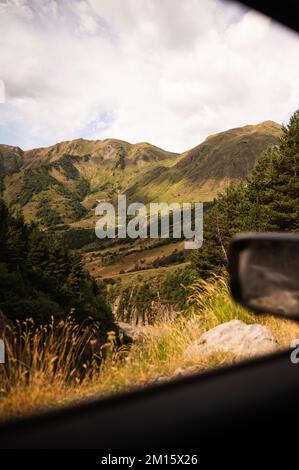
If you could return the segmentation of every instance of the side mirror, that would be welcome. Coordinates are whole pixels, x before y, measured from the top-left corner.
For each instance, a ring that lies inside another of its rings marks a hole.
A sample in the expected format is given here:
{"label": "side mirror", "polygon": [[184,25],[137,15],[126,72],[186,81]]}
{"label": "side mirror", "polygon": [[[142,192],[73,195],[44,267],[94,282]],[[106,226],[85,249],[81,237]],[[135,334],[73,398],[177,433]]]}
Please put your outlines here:
{"label": "side mirror", "polygon": [[231,293],[234,299],[243,306],[256,313],[268,313],[299,320],[299,234],[289,233],[246,233],[236,236],[232,241],[229,252],[229,269]]}

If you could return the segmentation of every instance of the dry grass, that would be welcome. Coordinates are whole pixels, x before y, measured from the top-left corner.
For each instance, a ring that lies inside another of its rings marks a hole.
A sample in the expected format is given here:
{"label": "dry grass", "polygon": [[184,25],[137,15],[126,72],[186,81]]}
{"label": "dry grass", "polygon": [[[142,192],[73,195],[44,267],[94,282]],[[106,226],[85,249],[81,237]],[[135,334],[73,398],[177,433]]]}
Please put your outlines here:
{"label": "dry grass", "polygon": [[[98,326],[77,326],[71,319],[55,328],[53,323],[45,327],[37,328],[29,321],[24,325],[20,325],[14,332],[12,345],[8,346],[8,367],[1,366],[1,382],[0,415],[2,419],[34,412],[97,396],[102,396],[130,389],[157,381],[168,379],[185,371],[202,371],[239,360],[239,358],[226,354],[215,354],[209,357],[183,357],[183,351],[207,329],[237,317],[247,323],[261,323],[271,328],[281,347],[288,347],[292,339],[299,338],[299,327],[296,323],[267,316],[253,316],[240,307],[235,305],[230,298],[225,280],[215,278],[214,282],[206,283],[202,281],[196,282],[190,289],[189,306],[184,316],[168,322],[163,322],[144,328],[142,338],[131,346],[116,347],[114,334],[110,334],[105,349],[105,357],[100,366],[97,360],[93,359],[83,380],[76,366],[83,358],[79,357]],[[102,349],[95,353],[101,357]]]}
{"label": "dry grass", "polygon": [[[62,321],[57,324],[53,321],[45,326],[36,327],[32,319],[6,328],[2,336],[4,338],[6,355],[6,364],[0,366],[0,391],[1,395],[0,404],[0,416],[4,418],[11,415],[32,412],[37,408],[59,404],[69,399],[67,395],[77,388],[81,381],[82,372],[87,366],[83,360],[88,346],[92,340],[98,327],[96,323],[78,326],[71,317],[66,321]],[[90,364],[90,371],[99,370],[97,356],[93,355]],[[80,370],[77,366],[79,362],[81,365]],[[103,351],[98,351],[99,356]],[[86,378],[90,376],[86,373]]]}

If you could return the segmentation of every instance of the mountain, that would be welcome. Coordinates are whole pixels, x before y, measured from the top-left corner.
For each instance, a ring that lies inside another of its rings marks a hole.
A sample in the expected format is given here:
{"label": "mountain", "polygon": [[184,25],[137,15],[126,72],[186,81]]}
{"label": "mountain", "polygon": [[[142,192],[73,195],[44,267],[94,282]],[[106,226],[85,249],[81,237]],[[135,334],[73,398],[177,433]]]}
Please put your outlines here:
{"label": "mountain", "polygon": [[129,189],[128,194],[132,199],[148,202],[152,200],[175,201],[210,201],[231,182],[236,182],[243,180],[249,176],[256,162],[263,151],[270,146],[275,145],[281,132],[281,126],[272,121],[266,121],[256,125],[250,125],[233,129],[210,136],[202,143],[194,148],[182,154],[178,162],[170,168],[157,167],[148,172],[133,186]]}
{"label": "mountain", "polygon": [[18,148],[0,144],[0,174],[4,198],[10,206],[21,208],[27,220],[38,220],[42,225],[46,226],[76,222],[87,216],[95,206],[97,199],[111,199],[116,194],[124,191],[138,180],[150,169],[159,166],[167,167],[177,162],[180,156],[174,153],[168,152],[147,143],[132,144],[114,139],[108,139],[101,141],[90,141],[82,139],[72,141],[62,142],[47,148],[41,148],[25,151]]}
{"label": "mountain", "polygon": [[130,200],[148,202],[153,200],[174,201],[209,201],[231,182],[239,181],[249,176],[261,153],[268,147],[275,144],[282,128],[271,120],[256,125],[249,125],[219,133],[208,137],[204,142],[192,149],[181,154],[168,152],[148,143],[131,144],[120,140],[110,139],[93,141],[82,139],[62,142],[47,148],[40,148],[24,151],[19,148],[0,144],[0,177],[2,193],[9,206],[22,209],[26,220],[37,220],[45,227],[70,223],[75,227],[94,227],[94,209],[99,199],[113,200],[117,194],[125,192]]}

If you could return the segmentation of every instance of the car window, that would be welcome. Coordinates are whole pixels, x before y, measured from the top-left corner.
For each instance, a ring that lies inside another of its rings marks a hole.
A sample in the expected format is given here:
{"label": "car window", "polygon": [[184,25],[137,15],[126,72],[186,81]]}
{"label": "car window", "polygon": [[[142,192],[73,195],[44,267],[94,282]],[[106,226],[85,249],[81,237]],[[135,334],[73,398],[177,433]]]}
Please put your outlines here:
{"label": "car window", "polygon": [[[299,128],[298,93],[298,35],[270,19],[238,4],[212,0],[182,2],[178,0],[116,0],[43,2],[29,1],[18,3],[1,1],[0,112],[0,419],[4,420],[165,382],[289,348],[299,336],[299,323],[264,313],[255,315],[231,300],[227,270],[230,240],[239,232],[298,232],[298,168]],[[247,288],[257,289],[258,275]]]}

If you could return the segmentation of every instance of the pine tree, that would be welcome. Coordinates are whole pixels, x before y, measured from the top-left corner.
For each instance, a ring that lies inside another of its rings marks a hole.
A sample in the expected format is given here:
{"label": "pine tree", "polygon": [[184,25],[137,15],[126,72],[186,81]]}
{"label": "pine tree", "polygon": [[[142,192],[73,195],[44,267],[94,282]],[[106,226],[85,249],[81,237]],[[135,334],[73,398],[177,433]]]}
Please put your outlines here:
{"label": "pine tree", "polygon": [[211,208],[207,210],[204,216],[204,240],[202,248],[194,252],[191,257],[193,265],[202,277],[206,277],[211,272],[220,272],[226,264],[228,248],[231,238],[238,232],[248,230],[250,222],[249,217],[249,209],[250,205],[247,196],[247,187],[242,183],[236,186],[230,185],[223,194],[218,195]]}
{"label": "pine tree", "polygon": [[299,111],[296,111],[291,117],[288,125],[283,127],[283,133],[280,139],[278,147],[267,151],[259,161],[254,171],[248,187],[250,202],[259,208],[259,226],[262,230],[295,231],[299,229],[299,180],[298,176],[299,172]]}
{"label": "pine tree", "polygon": [[47,273],[51,276],[55,277],[59,281],[60,281],[67,277],[68,274],[71,269],[71,263],[68,257],[67,251],[63,245],[61,241],[53,238],[48,239],[47,255],[48,257],[45,268]]}
{"label": "pine tree", "polygon": [[46,270],[49,261],[49,257],[48,246],[46,240],[45,235],[41,232],[35,227],[34,227],[31,232],[29,236],[28,245],[28,261],[31,268],[36,269]]}
{"label": "pine tree", "polygon": [[6,245],[8,257],[8,261],[11,263],[22,267],[26,259],[27,233],[27,228],[24,221],[24,218],[21,212],[17,212],[13,217],[9,217],[8,221],[8,225],[6,233]]}
{"label": "pine tree", "polygon": [[75,292],[79,292],[81,287],[82,287],[82,281],[86,279],[86,274],[84,271],[81,258],[78,254],[72,254],[71,259],[71,267],[70,272],[68,276],[68,284],[73,291]]}

